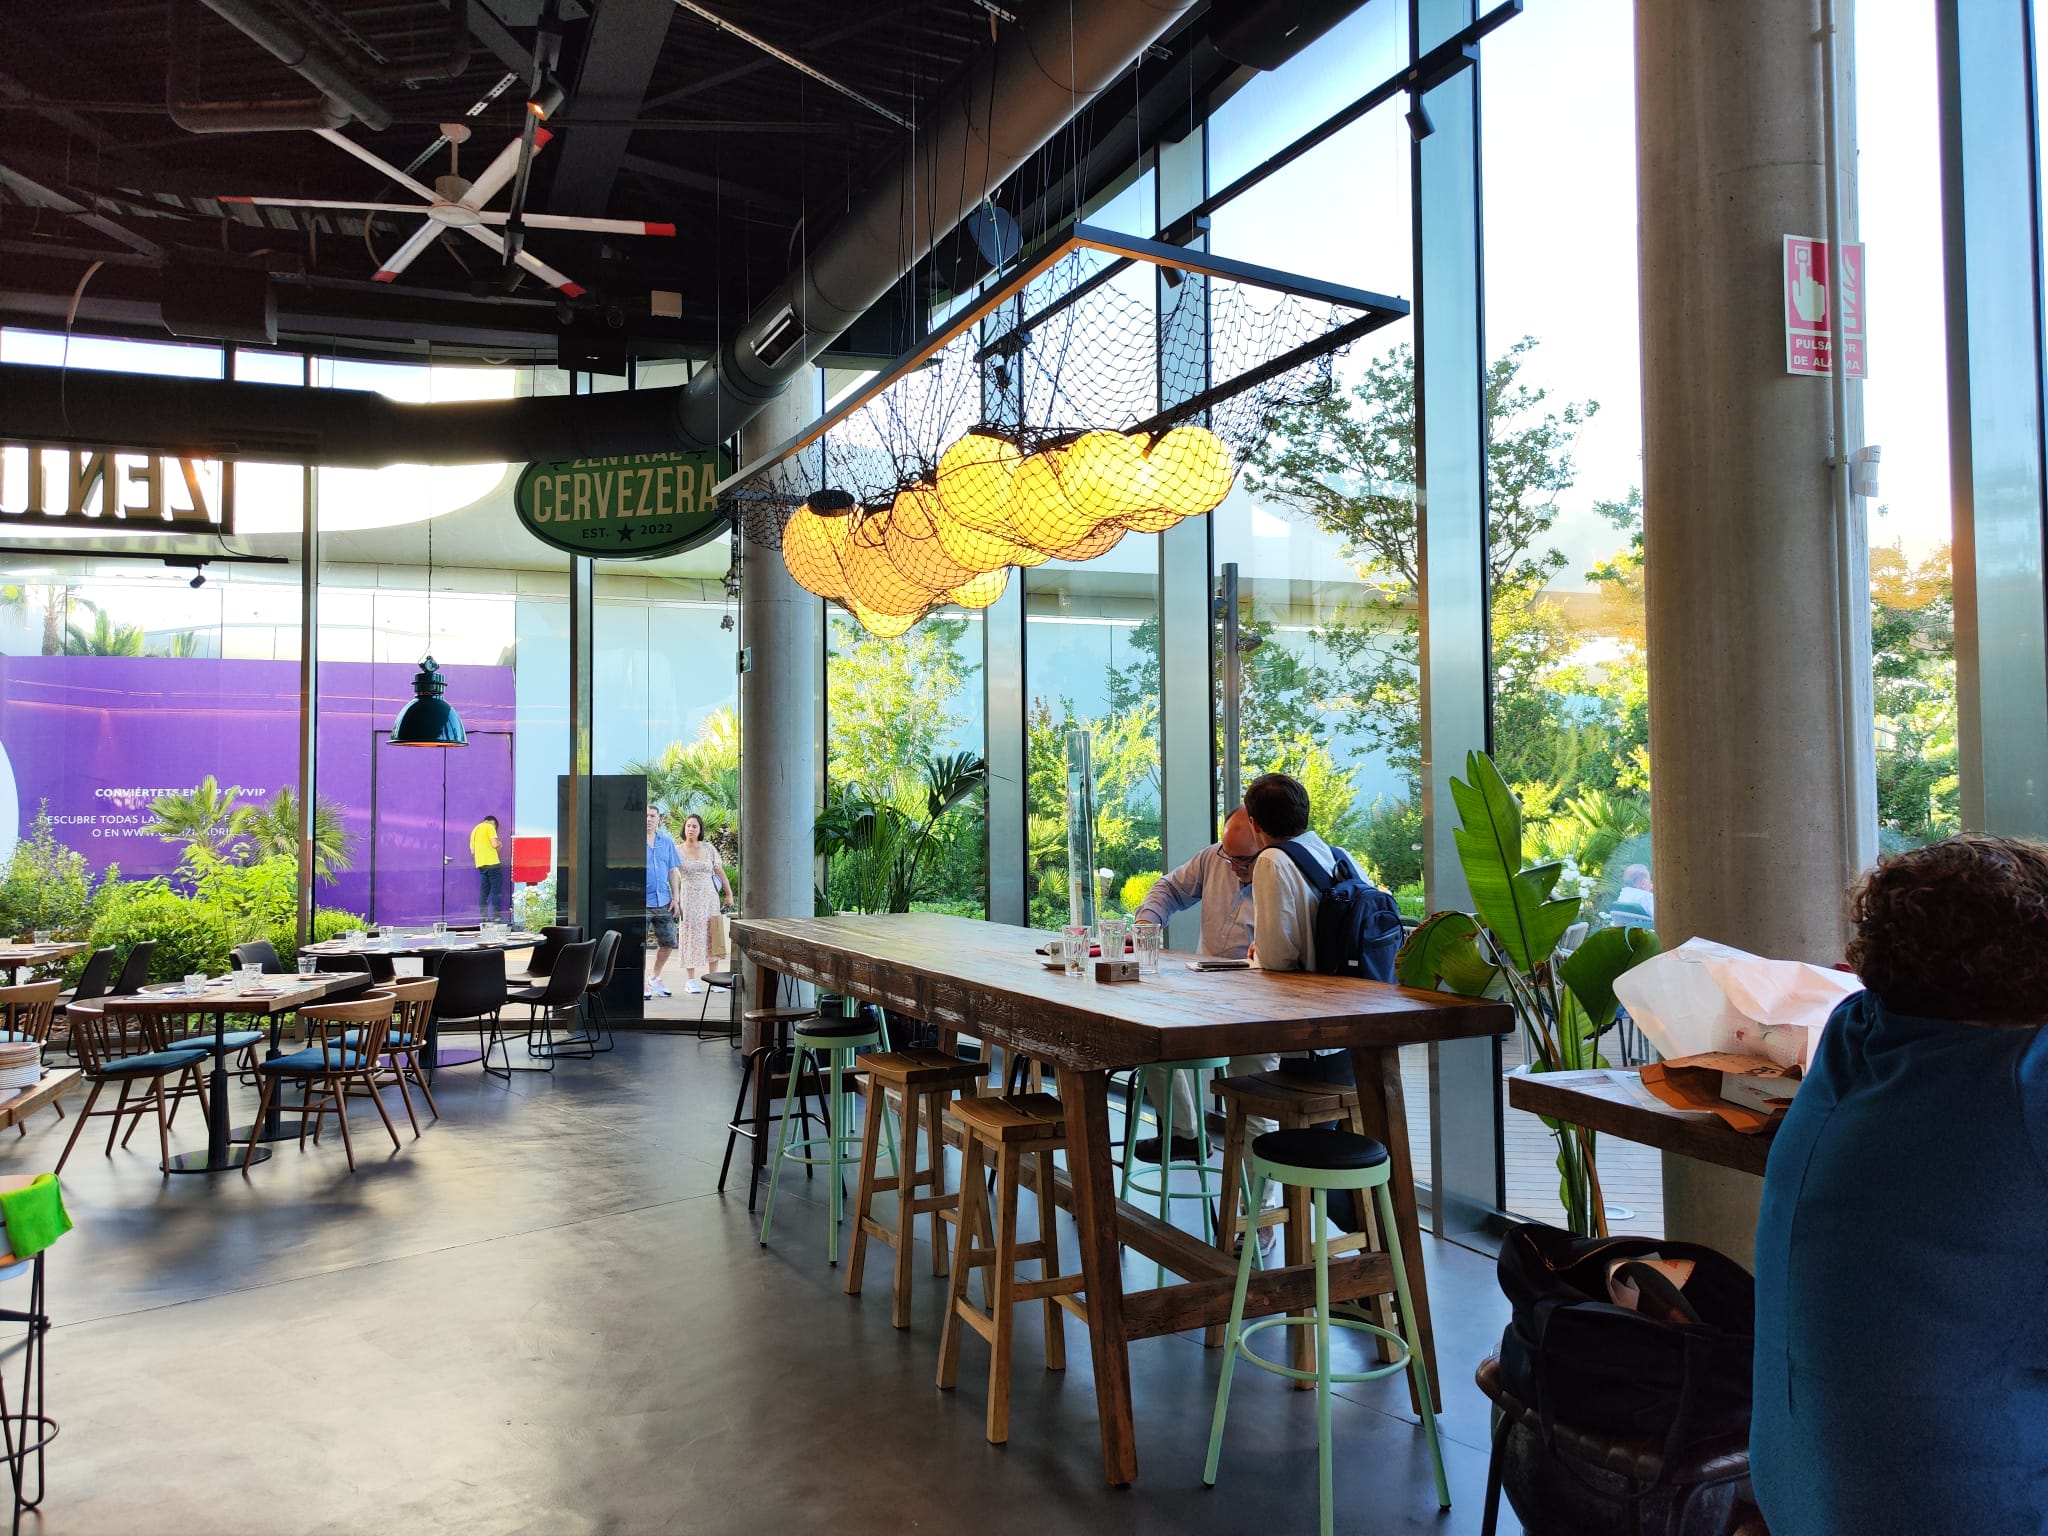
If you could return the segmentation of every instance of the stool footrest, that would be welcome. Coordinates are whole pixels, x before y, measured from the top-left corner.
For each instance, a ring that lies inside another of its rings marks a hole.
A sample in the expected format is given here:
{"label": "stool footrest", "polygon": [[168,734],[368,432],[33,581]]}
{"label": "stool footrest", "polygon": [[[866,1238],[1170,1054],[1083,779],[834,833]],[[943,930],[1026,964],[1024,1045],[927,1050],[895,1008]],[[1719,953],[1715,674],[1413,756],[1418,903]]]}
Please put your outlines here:
{"label": "stool footrest", "polygon": [[[1352,1384],[1381,1379],[1406,1370],[1409,1362],[1409,1348],[1397,1332],[1356,1318],[1338,1315],[1333,1304],[1329,1327],[1368,1334],[1392,1345],[1395,1359],[1372,1369],[1353,1372],[1332,1372],[1328,1379],[1334,1384]],[[1238,1355],[1249,1363],[1269,1372],[1297,1381],[1315,1382],[1320,1379],[1320,1372],[1287,1366],[1260,1356],[1249,1348],[1248,1339],[1262,1330],[1290,1326],[1313,1327],[1319,1321],[1314,1315],[1278,1315],[1262,1318],[1241,1327],[1235,1345]]]}
{"label": "stool footrest", "polygon": [[1017,1282],[1012,1296],[1017,1303],[1077,1296],[1083,1289],[1082,1277],[1077,1275],[1063,1275],[1047,1279]]}

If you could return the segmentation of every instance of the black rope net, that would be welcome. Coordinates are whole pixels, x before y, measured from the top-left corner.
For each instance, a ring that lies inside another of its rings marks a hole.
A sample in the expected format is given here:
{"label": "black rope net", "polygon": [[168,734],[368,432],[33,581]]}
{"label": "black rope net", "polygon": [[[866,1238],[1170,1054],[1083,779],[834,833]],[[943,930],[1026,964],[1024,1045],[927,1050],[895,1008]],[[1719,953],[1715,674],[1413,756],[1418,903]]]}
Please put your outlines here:
{"label": "black rope net", "polygon": [[1346,345],[1395,314],[1221,277],[1181,271],[1081,247],[1062,257],[1023,290],[828,429],[821,441],[768,468],[737,493],[740,523],[752,544],[779,550],[800,585],[841,605],[872,632],[896,635],[941,606],[985,607],[1002,595],[1011,568],[1096,558],[1131,532],[1157,532],[1221,504],[1249,452],[1270,432],[1275,407],[1331,390],[1335,357]]}

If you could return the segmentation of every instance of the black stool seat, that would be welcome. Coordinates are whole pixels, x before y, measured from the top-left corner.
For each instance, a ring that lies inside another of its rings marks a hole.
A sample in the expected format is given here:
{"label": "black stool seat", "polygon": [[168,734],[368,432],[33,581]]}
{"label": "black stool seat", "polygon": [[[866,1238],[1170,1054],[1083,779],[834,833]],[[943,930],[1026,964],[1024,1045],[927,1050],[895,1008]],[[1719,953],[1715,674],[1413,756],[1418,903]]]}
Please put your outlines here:
{"label": "black stool seat", "polygon": [[1368,1169],[1385,1162],[1389,1155],[1385,1146],[1375,1140],[1346,1130],[1326,1128],[1276,1130],[1259,1136],[1251,1143],[1254,1155],[1268,1162],[1302,1168],[1333,1171]]}
{"label": "black stool seat", "polygon": [[822,1016],[817,1018],[804,1021],[798,1025],[797,1032],[808,1037],[835,1037],[875,1034],[877,1025],[869,1018],[848,1018],[836,1016]]}

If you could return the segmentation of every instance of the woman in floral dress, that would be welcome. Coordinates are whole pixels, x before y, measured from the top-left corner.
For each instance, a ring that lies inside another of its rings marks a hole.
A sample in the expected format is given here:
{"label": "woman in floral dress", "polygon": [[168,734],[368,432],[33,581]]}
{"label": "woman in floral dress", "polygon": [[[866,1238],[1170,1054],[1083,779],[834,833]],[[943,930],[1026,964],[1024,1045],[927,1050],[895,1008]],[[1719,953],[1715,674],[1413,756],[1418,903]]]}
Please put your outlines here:
{"label": "woman in floral dress", "polygon": [[698,973],[708,969],[708,931],[712,919],[718,914],[727,885],[721,858],[714,846],[704,839],[704,825],[699,815],[692,813],[685,818],[682,841],[679,848],[681,877],[678,958],[685,975],[685,992],[699,992]]}

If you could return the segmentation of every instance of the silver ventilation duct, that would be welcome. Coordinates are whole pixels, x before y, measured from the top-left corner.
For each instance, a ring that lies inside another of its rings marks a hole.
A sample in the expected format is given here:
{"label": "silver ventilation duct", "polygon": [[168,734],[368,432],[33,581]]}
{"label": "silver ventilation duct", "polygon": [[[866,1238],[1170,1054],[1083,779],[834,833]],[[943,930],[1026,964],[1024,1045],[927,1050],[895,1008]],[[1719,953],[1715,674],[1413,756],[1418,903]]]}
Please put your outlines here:
{"label": "silver ventilation duct", "polygon": [[[801,267],[740,327],[712,366],[682,389],[475,404],[406,406],[360,392],[288,389],[71,372],[60,395],[51,369],[0,365],[0,436],[59,445],[104,443],[169,452],[232,452],[244,457],[358,467],[544,460],[709,447],[730,437],[907,273],[951,230],[1194,5],[1190,0],[1042,0],[1019,24],[1009,25],[946,86],[893,171],[874,179],[852,208],[810,249]],[[230,0],[205,0],[217,12]]]}

